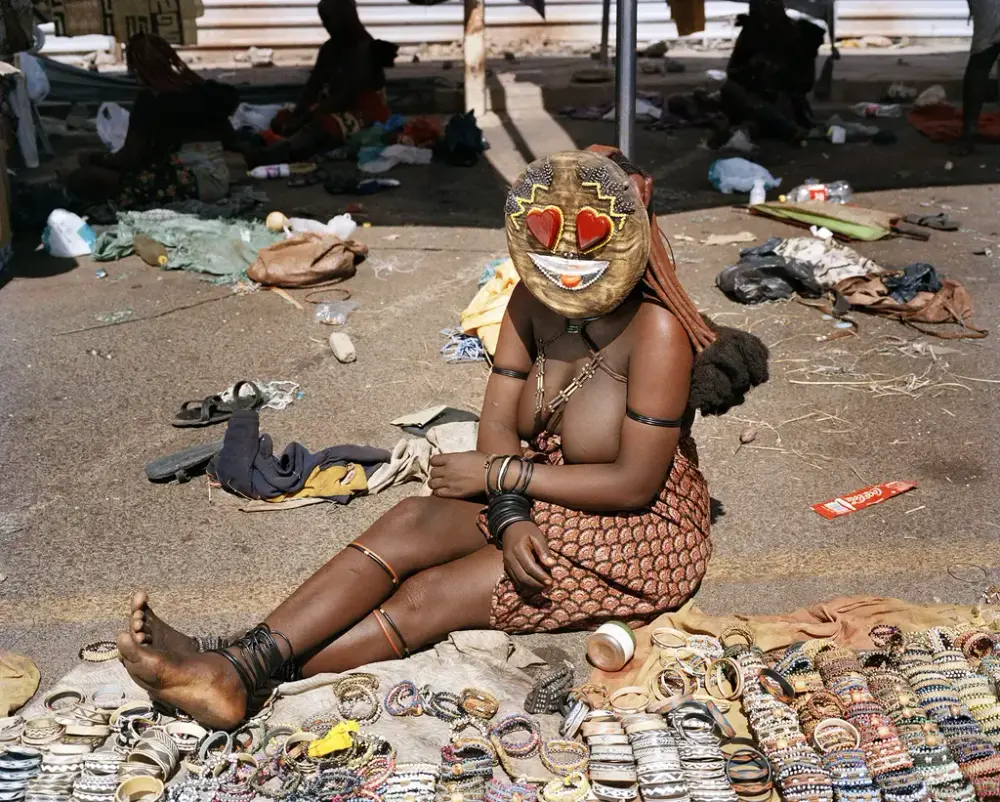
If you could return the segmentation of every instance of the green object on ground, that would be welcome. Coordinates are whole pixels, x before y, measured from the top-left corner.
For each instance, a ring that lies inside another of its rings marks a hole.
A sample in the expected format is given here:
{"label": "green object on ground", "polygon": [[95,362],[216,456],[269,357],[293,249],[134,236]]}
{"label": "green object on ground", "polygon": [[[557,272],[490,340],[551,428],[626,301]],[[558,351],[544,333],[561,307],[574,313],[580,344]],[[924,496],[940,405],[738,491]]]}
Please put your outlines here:
{"label": "green object on ground", "polygon": [[834,204],[824,204],[829,210],[812,208],[806,209],[799,205],[776,203],[763,203],[750,207],[752,212],[777,219],[793,221],[810,226],[814,225],[825,227],[835,234],[839,234],[853,240],[868,241],[876,241],[890,234],[890,229],[873,220],[864,221],[856,218],[865,216],[857,213],[866,211],[857,207]]}
{"label": "green object on ground", "polygon": [[255,221],[208,219],[161,209],[142,212],[119,212],[117,226],[100,235],[94,247],[92,258],[96,261],[112,261],[124,258],[134,253],[134,238],[143,235],[165,246],[168,252],[168,260],[163,269],[180,269],[208,274],[214,277],[213,283],[232,283],[245,278],[247,269],[256,259],[260,249],[271,245],[283,238],[284,234],[269,232],[263,223]]}

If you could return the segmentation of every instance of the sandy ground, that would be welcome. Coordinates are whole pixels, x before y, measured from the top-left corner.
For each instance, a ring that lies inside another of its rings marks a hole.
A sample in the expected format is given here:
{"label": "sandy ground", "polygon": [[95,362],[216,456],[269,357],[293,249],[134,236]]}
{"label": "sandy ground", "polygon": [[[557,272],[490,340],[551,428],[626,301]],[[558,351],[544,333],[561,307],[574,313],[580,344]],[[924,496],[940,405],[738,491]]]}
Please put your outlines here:
{"label": "sandy ground", "polygon": [[[61,336],[120,309],[141,317],[227,292],[187,274],[159,272],[132,258],[108,265],[104,280],[89,259],[59,261],[33,254],[34,240],[21,240],[12,280],[0,290],[0,469],[3,500],[0,511],[0,645],[33,656],[48,684],[72,666],[83,642],[112,636],[121,625],[131,590],[145,587],[167,620],[199,632],[254,624],[299,582],[415,487],[331,506],[248,516],[200,479],[184,485],[153,485],[142,471],[150,459],[223,436],[223,429],[177,430],[168,424],[180,402],[215,392],[240,379],[287,379],[301,384],[302,397],[283,412],[264,412],[261,425],[280,445],[295,439],[314,449],[344,442],[391,446],[400,435],[388,422],[403,413],[440,403],[477,410],[488,375],[482,364],[448,364],[440,356],[441,330],[454,325],[486,260],[504,253],[501,214],[504,182],[485,160],[477,168],[411,167],[396,170],[402,189],[363,199],[372,227],[360,231],[373,256],[348,285],[361,306],[345,326],[358,348],[358,362],[340,366],[324,344],[329,330],[270,292],[234,297],[143,322]],[[786,301],[748,309],[726,300],[713,286],[717,271],[735,260],[740,245],[704,246],[699,241],[711,234],[795,235],[788,226],[747,216],[709,188],[704,176],[713,155],[697,147],[700,131],[674,135],[640,131],[639,160],[657,177],[660,223],[673,240],[684,283],[701,308],[721,322],[748,327],[772,348],[772,380],[730,416],[696,423],[704,470],[724,511],[714,529],[715,555],[697,601],[709,611],[778,612],[843,594],[889,594],[917,601],[973,602],[994,576],[1000,521],[995,481],[1000,363],[992,337],[980,342],[938,341],[898,325],[859,315],[859,336],[828,342],[833,326],[814,310]],[[997,195],[1000,165],[996,148],[946,169],[947,153],[899,124],[898,146],[813,146],[800,152],[771,146],[759,158],[792,186],[810,173],[848,179],[863,191],[859,202],[902,211],[949,211],[962,221],[961,232],[935,234],[928,244],[899,238],[857,248],[889,266],[927,260],[969,287],[980,325],[995,329],[1000,309]],[[920,482],[919,491],[834,522],[821,519],[808,506],[868,484],[896,479]],[[270,183],[272,207],[331,216],[351,200]],[[559,124],[580,145],[613,139],[609,123]],[[525,154],[545,152],[528,121],[505,122],[505,130]],[[530,639],[542,653],[563,650],[580,663],[582,635]],[[929,342],[956,350],[938,358],[903,353],[901,343]],[[757,440],[737,452],[740,433],[753,425]]]}

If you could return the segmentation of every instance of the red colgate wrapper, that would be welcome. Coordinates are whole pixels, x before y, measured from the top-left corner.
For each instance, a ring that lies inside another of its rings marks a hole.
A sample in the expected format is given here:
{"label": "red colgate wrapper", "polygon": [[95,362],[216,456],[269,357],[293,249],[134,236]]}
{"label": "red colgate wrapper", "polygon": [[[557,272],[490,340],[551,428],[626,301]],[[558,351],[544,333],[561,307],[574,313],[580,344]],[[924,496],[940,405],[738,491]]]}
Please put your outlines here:
{"label": "red colgate wrapper", "polygon": [[894,481],[863,488],[850,494],[838,497],[825,502],[812,505],[812,509],[826,519],[832,520],[862,509],[881,503],[891,498],[913,490],[919,485],[915,483]]}

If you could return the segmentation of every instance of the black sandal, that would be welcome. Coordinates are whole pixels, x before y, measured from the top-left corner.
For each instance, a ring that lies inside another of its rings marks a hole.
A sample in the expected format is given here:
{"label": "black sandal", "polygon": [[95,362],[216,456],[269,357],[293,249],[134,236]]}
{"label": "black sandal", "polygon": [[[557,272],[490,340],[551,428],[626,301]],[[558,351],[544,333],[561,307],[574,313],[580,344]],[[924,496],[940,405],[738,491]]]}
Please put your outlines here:
{"label": "black sandal", "polygon": [[947,213],[943,212],[935,215],[907,215],[902,219],[907,223],[941,231],[955,231],[959,230],[960,226],[958,222],[953,221]]}
{"label": "black sandal", "polygon": [[148,479],[153,482],[168,482],[174,480],[183,483],[206,472],[209,462],[222,450],[223,441],[216,442],[194,446],[150,462],[145,469]]}
{"label": "black sandal", "polygon": [[[209,396],[201,400],[192,400],[184,402],[172,422],[174,427],[202,427],[228,421],[236,410],[243,409],[256,409],[264,401],[259,387],[254,382],[240,381],[233,387],[233,401],[226,402],[218,395]],[[253,388],[253,395],[249,397],[242,397],[240,391],[245,385]]]}

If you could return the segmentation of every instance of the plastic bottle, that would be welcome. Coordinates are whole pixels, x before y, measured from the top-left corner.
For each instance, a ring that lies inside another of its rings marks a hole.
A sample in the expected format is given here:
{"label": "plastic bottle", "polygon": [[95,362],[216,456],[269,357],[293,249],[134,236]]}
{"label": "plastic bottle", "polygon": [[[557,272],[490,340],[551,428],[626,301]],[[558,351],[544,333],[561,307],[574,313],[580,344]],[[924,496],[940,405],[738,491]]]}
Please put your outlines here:
{"label": "plastic bottle", "polygon": [[162,267],[166,265],[168,261],[168,252],[164,245],[148,236],[144,234],[136,234],[133,239],[133,248],[135,252],[146,264],[156,267]]}
{"label": "plastic bottle", "polygon": [[803,184],[789,191],[787,195],[787,202],[798,202],[816,200],[834,203],[846,203],[852,195],[852,187],[845,181],[837,181],[825,184],[814,178],[807,178]]}
{"label": "plastic bottle", "polygon": [[265,165],[254,168],[247,173],[252,177],[259,179],[265,179],[284,178],[294,174],[298,175],[310,173],[316,169],[315,163],[282,163],[284,164]]}
{"label": "plastic bottle", "polygon": [[872,118],[873,117],[900,117],[902,113],[902,109],[900,104],[885,104],[860,102],[852,106],[852,110],[860,116]]}
{"label": "plastic bottle", "polygon": [[759,178],[754,181],[749,200],[749,205],[752,206],[764,203],[766,200],[766,191],[764,179]]}

